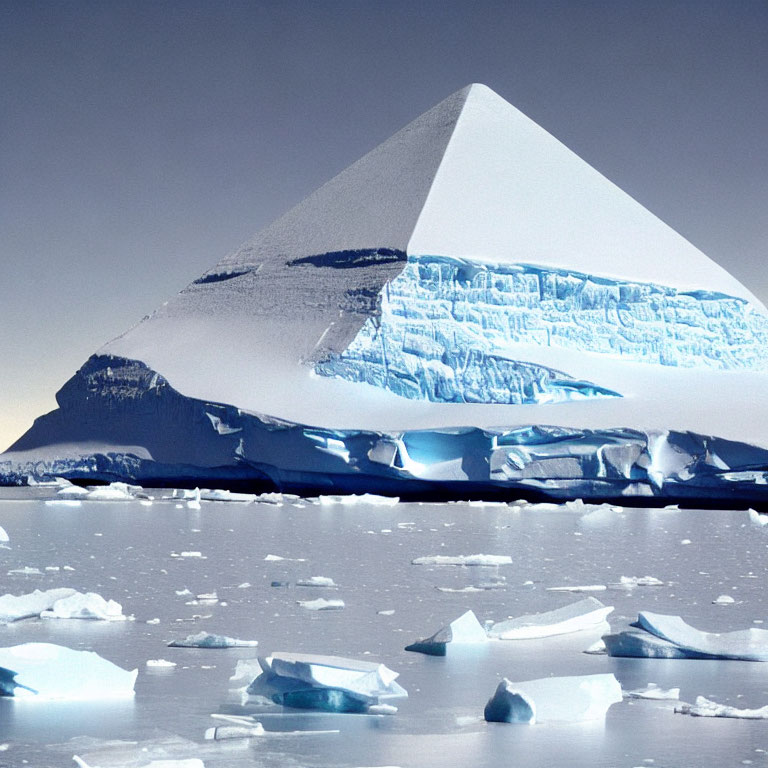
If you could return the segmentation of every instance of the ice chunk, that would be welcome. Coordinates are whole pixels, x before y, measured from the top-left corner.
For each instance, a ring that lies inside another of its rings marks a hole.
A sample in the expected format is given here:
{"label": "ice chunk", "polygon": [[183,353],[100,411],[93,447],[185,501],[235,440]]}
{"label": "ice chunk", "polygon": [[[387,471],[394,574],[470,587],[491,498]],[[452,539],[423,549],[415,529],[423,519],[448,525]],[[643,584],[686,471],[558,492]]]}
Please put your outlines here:
{"label": "ice chunk", "polygon": [[439,630],[435,634],[428,638],[406,646],[405,650],[437,656],[445,656],[449,644],[453,646],[470,644],[485,643],[488,639],[485,629],[480,624],[473,611],[469,610],[457,619]]}
{"label": "ice chunk", "polygon": [[258,494],[242,493],[233,492],[225,489],[200,489],[200,499],[210,501],[220,501],[246,503],[250,503],[261,500]]}
{"label": "ice chunk", "polygon": [[111,621],[123,621],[127,618],[122,612],[122,605],[113,600],[106,600],[100,595],[96,593],[83,593],[75,592],[70,595],[57,600],[48,609],[44,610],[40,614],[42,618],[71,619],[93,619]]}
{"label": "ice chunk", "polygon": [[[198,758],[185,758],[183,759],[168,759],[152,760],[145,763],[137,764],[138,768],[205,768],[204,762]],[[99,766],[87,763],[77,755],[73,755],[73,759],[79,768],[100,768]]]}
{"label": "ice chunk", "polygon": [[539,638],[569,633],[587,629],[592,629],[600,625],[613,610],[613,606],[607,606],[591,596],[584,599],[558,609],[538,614],[526,615],[500,622],[492,626],[488,633],[490,637],[506,640]]}
{"label": "ice chunk", "polygon": [[43,591],[35,589],[32,593],[15,596],[11,594],[6,594],[0,597],[0,622],[12,622],[17,620],[39,616],[42,612],[50,609],[60,599],[67,598],[76,593],[75,589],[65,588],[60,588]]}
{"label": "ice chunk", "polygon": [[644,611],[639,613],[635,630],[605,636],[604,639],[609,655],[657,658],[684,658],[725,659],[755,661],[768,661],[768,630],[754,628],[722,633],[710,633],[698,630],[690,626],[679,616],[665,615]]}
{"label": "ice chunk", "polygon": [[183,639],[174,641],[168,644],[168,647],[203,648],[210,648],[217,649],[237,647],[254,647],[258,645],[258,641],[254,640],[244,640],[222,635],[213,634],[203,631],[190,635]]}
{"label": "ice chunk", "polygon": [[750,521],[755,524],[761,526],[768,525],[768,514],[763,513],[762,515],[755,510],[750,508],[748,511]]}
{"label": "ice chunk", "polygon": [[730,605],[736,603],[735,599],[732,596],[725,594],[718,596],[715,600],[711,601],[716,605]]}
{"label": "ice chunk", "polygon": [[268,657],[259,657],[259,665],[262,671],[247,688],[247,694],[266,697],[279,704],[300,708],[308,708],[339,712],[366,712],[372,706],[407,696],[407,692],[396,682],[397,674],[382,664],[339,657],[286,653],[275,653]]}
{"label": "ice chunk", "polygon": [[225,740],[241,738],[249,738],[257,736],[262,736],[266,733],[263,727],[259,722],[246,726],[220,726],[208,728],[205,732],[204,737],[207,740]]}
{"label": "ice chunk", "polygon": [[663,700],[678,700],[680,693],[680,687],[664,689],[654,683],[649,683],[645,688],[626,691],[624,695],[629,698]]}
{"label": "ice chunk", "polygon": [[161,659],[150,659],[146,661],[146,665],[148,668],[165,669],[171,669],[177,667],[177,663],[169,660]]}
{"label": "ice chunk", "polygon": [[392,497],[366,493],[359,495],[352,494],[348,495],[322,495],[317,498],[319,504],[325,506],[338,505],[356,505],[363,504],[379,506],[396,506],[399,502],[399,497]]}
{"label": "ice chunk", "polygon": [[605,591],[608,586],[601,584],[595,584],[591,585],[582,585],[550,587],[546,588],[546,591],[555,592],[568,592],[577,593],[590,592]]}
{"label": "ice chunk", "polygon": [[664,582],[653,576],[646,575],[641,577],[631,577],[621,576],[619,586],[627,588],[631,588],[637,586],[663,586]]}
{"label": "ice chunk", "polygon": [[557,721],[569,721],[574,722],[604,718],[608,708],[613,704],[622,700],[621,687],[613,674],[597,674],[585,676],[553,677],[521,682],[512,682],[505,677],[499,684],[494,695],[485,706],[485,720],[491,722],[526,723]]}
{"label": "ice chunk", "polygon": [[134,499],[134,495],[130,491],[139,487],[135,486],[130,486],[124,483],[115,482],[107,486],[99,486],[89,489],[86,499],[90,501],[129,501]]}
{"label": "ice chunk", "polygon": [[419,557],[412,560],[412,564],[417,565],[447,565],[470,566],[492,566],[507,565],[512,563],[511,557],[504,555],[475,554],[477,555],[468,555],[450,556],[440,555]]}
{"label": "ice chunk", "polygon": [[296,585],[300,587],[319,587],[336,588],[337,586],[332,578],[321,576],[312,576],[310,578],[296,581]]}
{"label": "ice chunk", "polygon": [[315,611],[334,610],[344,609],[345,605],[344,601],[340,599],[332,599],[318,598],[318,599],[306,601],[296,601],[300,606],[306,609]]}
{"label": "ice chunk", "polygon": [[683,703],[679,706],[675,708],[675,712],[682,714],[688,714],[693,716],[730,718],[763,720],[768,719],[768,704],[758,709],[741,709],[727,705],[719,704],[702,696],[698,696],[694,704]]}
{"label": "ice chunk", "polygon": [[36,696],[47,699],[84,700],[93,699],[122,698],[133,696],[138,670],[126,671],[91,651],[79,651],[48,643],[27,643],[0,649],[0,692],[5,696],[24,697]]}
{"label": "ice chunk", "polygon": [[85,488],[73,485],[68,485],[57,491],[57,496],[67,498],[78,498],[88,496],[90,492]]}

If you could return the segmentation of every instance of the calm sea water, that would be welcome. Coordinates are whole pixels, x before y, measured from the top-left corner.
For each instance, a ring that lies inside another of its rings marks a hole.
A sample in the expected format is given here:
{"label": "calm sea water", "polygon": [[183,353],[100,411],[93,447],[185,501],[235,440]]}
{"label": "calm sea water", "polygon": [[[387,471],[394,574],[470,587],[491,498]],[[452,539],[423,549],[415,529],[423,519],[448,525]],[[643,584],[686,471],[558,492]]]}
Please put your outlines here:
{"label": "calm sea water", "polygon": [[[0,591],[17,594],[66,585],[117,600],[136,621],[115,623],[63,620],[28,620],[0,627],[3,646],[38,640],[94,651],[125,668],[140,668],[135,698],[128,702],[75,704],[0,700],[0,766],[70,766],[75,752],[99,766],[140,766],[160,757],[201,757],[207,766],[440,766],[556,766],[694,768],[768,764],[767,722],[695,718],[674,713],[673,703],[634,700],[613,705],[603,723],[519,726],[484,723],[482,709],[503,675],[515,681],[547,676],[613,672],[626,690],[654,683],[682,687],[681,698],[691,702],[698,694],[744,708],[768,705],[768,663],[621,659],[583,654],[600,633],[582,633],[542,640],[492,643],[480,650],[437,658],[403,652],[404,645],[432,633],[471,607],[482,621],[557,608],[584,596],[546,591],[552,586],[606,584],[609,589],[592,595],[617,608],[609,618],[614,629],[626,624],[642,609],[678,614],[698,628],[720,631],[760,625],[767,618],[768,527],[756,526],[745,512],[626,509],[593,513],[465,504],[317,505],[305,501],[280,505],[202,502],[200,511],[172,502],[83,502],[78,508],[45,505],[46,490],[0,490],[0,523],[10,535],[10,549],[0,550]],[[273,651],[295,651],[379,660],[396,671],[410,695],[394,716],[338,715],[242,705],[228,682],[238,660]],[[261,738],[231,742],[203,742],[216,713],[255,714],[270,733]],[[169,642],[203,630],[259,641],[259,649],[198,650],[166,648]],[[412,566],[415,556],[477,554],[511,555],[513,565],[490,568]],[[322,596],[343,598],[345,610],[311,613],[296,602]],[[664,587],[617,588],[621,576],[649,576],[664,580]],[[295,587],[296,580],[316,575],[333,577],[337,590]],[[476,592],[442,592],[437,587],[459,588],[503,579],[505,588]],[[147,658],[177,661],[172,671],[146,669]],[[219,603],[188,604],[194,595],[217,592]],[[42,575],[5,575],[24,566],[40,569]],[[711,602],[724,593],[737,601],[725,607]],[[201,558],[175,557],[183,551],[200,551]],[[271,587],[272,581],[289,581],[289,587]],[[264,561],[268,554],[294,559]],[[339,733],[290,733],[330,729]]]}

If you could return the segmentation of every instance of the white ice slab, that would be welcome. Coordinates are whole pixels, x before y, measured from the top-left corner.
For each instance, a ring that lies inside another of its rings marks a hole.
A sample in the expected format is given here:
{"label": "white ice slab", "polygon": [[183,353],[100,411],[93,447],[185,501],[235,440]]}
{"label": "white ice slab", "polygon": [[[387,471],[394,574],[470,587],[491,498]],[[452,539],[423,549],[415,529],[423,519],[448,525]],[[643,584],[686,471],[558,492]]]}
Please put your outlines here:
{"label": "white ice slab", "polygon": [[537,614],[526,615],[500,622],[492,626],[488,633],[490,637],[506,640],[540,638],[569,633],[597,627],[604,623],[607,617],[613,610],[613,606],[606,606],[594,597],[587,598],[557,609]]}

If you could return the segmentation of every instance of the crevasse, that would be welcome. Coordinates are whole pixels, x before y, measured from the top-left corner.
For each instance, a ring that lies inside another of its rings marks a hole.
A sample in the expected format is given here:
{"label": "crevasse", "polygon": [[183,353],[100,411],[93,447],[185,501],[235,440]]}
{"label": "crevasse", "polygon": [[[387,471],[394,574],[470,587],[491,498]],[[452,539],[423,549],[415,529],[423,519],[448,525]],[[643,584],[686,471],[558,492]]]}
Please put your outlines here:
{"label": "crevasse", "polygon": [[404,397],[442,402],[542,403],[618,394],[541,365],[516,359],[514,344],[529,344],[611,355],[635,362],[668,366],[768,370],[768,319],[741,299],[715,292],[681,290],[656,284],[614,280],[572,271],[547,269],[529,265],[499,265],[438,256],[410,256],[402,272],[384,287],[379,317],[368,319],[346,351],[316,363],[316,373],[379,386]]}

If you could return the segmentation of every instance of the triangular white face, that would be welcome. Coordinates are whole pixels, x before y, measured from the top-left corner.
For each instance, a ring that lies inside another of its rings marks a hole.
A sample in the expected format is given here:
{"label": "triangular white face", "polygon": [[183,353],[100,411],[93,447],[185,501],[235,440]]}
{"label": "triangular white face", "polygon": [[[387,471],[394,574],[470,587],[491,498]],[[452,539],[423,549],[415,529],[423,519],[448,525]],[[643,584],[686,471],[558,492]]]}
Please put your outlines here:
{"label": "triangular white face", "polygon": [[504,263],[518,263],[574,269],[589,274],[661,284],[686,290],[703,289],[741,297],[761,307],[760,302],[738,281],[529,118],[484,85],[472,85],[408,246],[408,254],[452,256]]}

